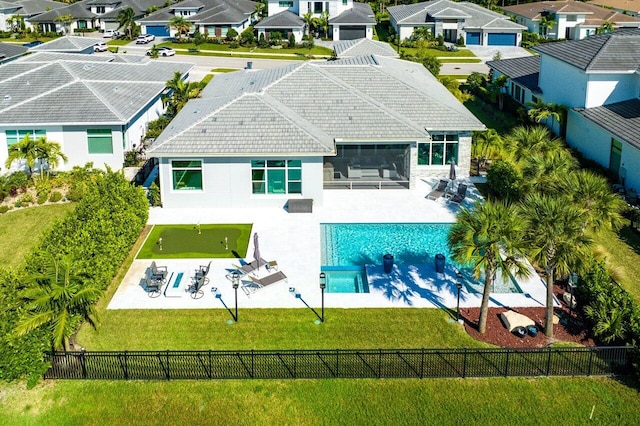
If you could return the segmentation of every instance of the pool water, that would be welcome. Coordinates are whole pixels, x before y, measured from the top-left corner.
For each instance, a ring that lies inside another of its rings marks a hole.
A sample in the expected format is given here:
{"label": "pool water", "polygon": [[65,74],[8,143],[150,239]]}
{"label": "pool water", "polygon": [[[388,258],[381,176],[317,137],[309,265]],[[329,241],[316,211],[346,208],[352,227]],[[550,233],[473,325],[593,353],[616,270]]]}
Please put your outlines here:
{"label": "pool water", "polygon": [[[327,292],[369,292],[364,268],[365,264],[381,265],[383,256],[388,253],[393,254],[395,263],[409,265],[433,264],[435,255],[439,253],[444,254],[448,264],[452,262],[447,241],[447,237],[451,224],[415,223],[375,223],[371,224],[321,224],[321,261],[322,269],[327,276]],[[493,285],[493,293],[518,293],[522,292],[512,278],[507,284],[498,279]],[[484,278],[472,283],[467,286],[470,291],[482,292]],[[473,276],[472,269],[453,263],[466,276]],[[333,280],[337,283],[334,291],[328,283]],[[363,282],[360,288],[357,284],[357,276]],[[366,289],[366,291],[356,291],[356,289]],[[349,275],[344,270],[350,270]]]}

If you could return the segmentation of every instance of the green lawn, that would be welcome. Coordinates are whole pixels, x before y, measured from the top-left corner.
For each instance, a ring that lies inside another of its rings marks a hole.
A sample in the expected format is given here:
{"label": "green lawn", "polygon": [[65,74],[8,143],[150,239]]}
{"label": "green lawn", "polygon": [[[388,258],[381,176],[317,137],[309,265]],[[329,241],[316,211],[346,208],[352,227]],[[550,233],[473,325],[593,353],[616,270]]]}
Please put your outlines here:
{"label": "green lawn", "polygon": [[161,424],[266,425],[366,425],[549,424],[634,424],[640,416],[640,394],[611,378],[493,378],[489,379],[305,380],[243,380],[147,382],[69,381],[46,382],[28,391],[15,384],[0,387],[3,408],[0,412],[0,425],[93,425],[116,424],[153,425]]}
{"label": "green lawn", "polygon": [[251,224],[195,224],[191,225],[155,225],[137,256],[138,259],[202,258],[232,258],[245,257],[252,228]]}
{"label": "green lawn", "polygon": [[53,204],[27,208],[8,212],[0,215],[0,257],[0,265],[14,268],[20,266],[24,261],[24,256],[27,254],[38,244],[43,233],[49,229],[56,221],[65,217],[74,207],[72,203],[65,203],[63,204]]}
{"label": "green lawn", "polygon": [[[474,58],[476,55],[469,50],[461,47],[458,51],[449,51],[430,48],[425,49],[427,54],[441,58],[445,57],[448,58],[464,57],[469,58]],[[407,55],[414,56],[417,54],[418,50],[417,48],[402,47],[399,49]],[[481,62],[481,59],[471,59],[472,61]],[[463,62],[463,59],[460,59],[455,62]]]}
{"label": "green lawn", "polygon": [[128,44],[132,42],[132,40],[124,39],[112,39],[108,41],[107,40],[107,45],[112,46],[123,46]]}
{"label": "green lawn", "polygon": [[196,47],[194,43],[177,43],[165,42],[158,45],[159,46],[168,46],[178,50],[197,49],[201,51],[228,52],[262,53],[275,55],[279,54],[300,55],[332,56],[333,52],[332,50],[321,46],[315,46],[310,49],[306,48],[286,49],[257,48],[239,47],[231,50],[228,44],[223,44],[205,43]]}
{"label": "green lawn", "polygon": [[442,59],[443,58],[439,59],[441,63],[479,63],[483,61],[480,59],[469,59],[465,58],[461,59],[449,58]]}
{"label": "green lawn", "polygon": [[508,114],[498,111],[496,106],[489,106],[477,96],[463,103],[480,121],[481,121],[485,124],[487,128],[494,128],[499,134],[503,136],[509,133],[512,129],[514,127],[518,125],[516,118]]}
{"label": "green lawn", "polygon": [[226,73],[238,71],[238,69],[234,68],[215,68],[210,70],[212,71],[210,72],[219,73]]}

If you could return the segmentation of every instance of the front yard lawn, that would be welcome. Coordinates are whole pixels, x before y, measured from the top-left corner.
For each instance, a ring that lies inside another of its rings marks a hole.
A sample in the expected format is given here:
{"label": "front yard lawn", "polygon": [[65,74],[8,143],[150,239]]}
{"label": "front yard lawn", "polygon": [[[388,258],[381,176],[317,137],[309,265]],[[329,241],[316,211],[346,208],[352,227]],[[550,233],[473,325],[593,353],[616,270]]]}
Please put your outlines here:
{"label": "front yard lawn", "polygon": [[158,45],[159,46],[168,46],[178,51],[183,50],[196,49],[204,53],[204,51],[225,52],[235,52],[260,53],[276,55],[280,54],[301,55],[332,56],[333,52],[332,50],[321,46],[315,46],[311,49],[306,48],[286,49],[274,49],[268,48],[264,49],[258,48],[239,47],[231,50],[228,44],[223,44],[205,43],[198,46],[192,43],[178,43],[166,42]]}

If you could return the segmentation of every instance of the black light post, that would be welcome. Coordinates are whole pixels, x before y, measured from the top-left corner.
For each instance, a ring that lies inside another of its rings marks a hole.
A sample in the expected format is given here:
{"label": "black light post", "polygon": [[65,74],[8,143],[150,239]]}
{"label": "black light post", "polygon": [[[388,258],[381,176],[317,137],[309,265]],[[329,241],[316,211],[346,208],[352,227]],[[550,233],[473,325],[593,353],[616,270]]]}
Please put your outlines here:
{"label": "black light post", "polygon": [[570,318],[572,318],[574,301],[574,290],[577,284],[578,278],[577,274],[573,273],[571,273],[569,279],[570,299],[569,306],[570,314]]}
{"label": "black light post", "polygon": [[456,270],[457,282],[456,280],[457,296],[457,321],[459,322],[461,318],[460,313],[460,292],[462,288],[462,281],[461,283],[462,276],[461,272],[458,270]]}
{"label": "black light post", "polygon": [[324,322],[324,294],[326,286],[326,274],[322,271],[319,276],[320,281],[321,297],[321,322]]}
{"label": "black light post", "polygon": [[238,321],[238,296],[239,278],[239,274],[237,271],[233,271],[232,274],[232,285],[234,289],[235,293],[235,314],[234,319],[237,323]]}

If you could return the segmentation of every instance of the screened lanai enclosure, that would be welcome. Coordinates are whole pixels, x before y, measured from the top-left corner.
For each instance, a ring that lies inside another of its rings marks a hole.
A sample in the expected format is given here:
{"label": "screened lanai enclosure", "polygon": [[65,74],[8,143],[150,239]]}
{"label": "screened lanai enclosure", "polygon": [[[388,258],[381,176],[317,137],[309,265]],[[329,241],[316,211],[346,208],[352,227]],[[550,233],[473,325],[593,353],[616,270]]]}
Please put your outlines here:
{"label": "screened lanai enclosure", "polygon": [[337,156],[324,158],[324,187],[328,189],[358,189],[409,188],[410,162],[410,145],[406,143],[397,143],[393,144],[336,144]]}

